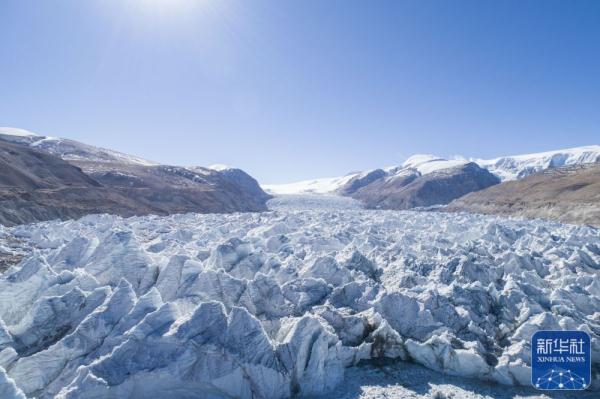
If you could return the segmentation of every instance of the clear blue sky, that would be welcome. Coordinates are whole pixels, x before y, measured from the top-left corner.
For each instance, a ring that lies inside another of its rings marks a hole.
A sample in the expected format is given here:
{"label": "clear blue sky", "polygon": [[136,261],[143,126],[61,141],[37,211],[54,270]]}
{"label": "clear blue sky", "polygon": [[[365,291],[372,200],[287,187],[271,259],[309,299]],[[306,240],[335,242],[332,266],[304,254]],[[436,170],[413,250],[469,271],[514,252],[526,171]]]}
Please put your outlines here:
{"label": "clear blue sky", "polygon": [[488,157],[600,143],[600,1],[484,1],[219,0],[0,0],[0,126],[22,127],[42,134],[62,136],[131,153],[165,163],[204,165],[223,162],[243,168],[265,183],[281,183],[307,178],[340,175],[353,171],[400,163],[413,153]]}

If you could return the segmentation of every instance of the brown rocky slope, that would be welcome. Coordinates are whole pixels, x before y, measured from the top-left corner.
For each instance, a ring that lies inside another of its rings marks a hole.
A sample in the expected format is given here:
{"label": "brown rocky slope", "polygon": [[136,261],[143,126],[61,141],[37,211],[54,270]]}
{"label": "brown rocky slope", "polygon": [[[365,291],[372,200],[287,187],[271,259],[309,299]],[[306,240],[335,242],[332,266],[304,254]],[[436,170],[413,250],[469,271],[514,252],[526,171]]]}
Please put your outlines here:
{"label": "brown rocky slope", "polygon": [[600,163],[549,169],[526,177],[521,180],[505,182],[480,191],[471,193],[452,202],[443,210],[452,212],[463,211],[474,213],[491,214],[529,218],[545,218],[558,220],[566,223],[585,224],[600,227]]}
{"label": "brown rocky slope", "polygon": [[[220,171],[197,167],[188,169],[183,167],[163,165],[140,161],[135,158],[68,140],[54,139],[44,141],[44,136],[28,136],[24,139],[17,140],[13,137],[0,135],[0,224],[13,225],[47,220],[76,218],[93,213],[106,213],[127,216],[151,214],[163,215],[192,212],[205,213],[249,212],[266,210],[266,202],[270,197],[261,190],[255,179],[237,168]],[[31,143],[45,144],[52,141],[53,147]]]}

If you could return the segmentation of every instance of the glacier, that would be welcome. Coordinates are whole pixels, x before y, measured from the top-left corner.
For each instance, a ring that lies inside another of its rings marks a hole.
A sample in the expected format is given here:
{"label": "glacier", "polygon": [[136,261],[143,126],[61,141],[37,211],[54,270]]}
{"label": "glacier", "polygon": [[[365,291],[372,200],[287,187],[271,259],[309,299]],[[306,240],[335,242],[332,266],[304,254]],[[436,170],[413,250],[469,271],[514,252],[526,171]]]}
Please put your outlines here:
{"label": "glacier", "polygon": [[0,276],[0,396],[10,398],[149,398],[280,398],[328,394],[339,388],[349,367],[385,360],[396,364],[415,363],[433,371],[512,386],[530,385],[530,335],[540,329],[578,329],[592,336],[593,390],[600,390],[600,230],[591,227],[473,215],[410,211],[367,211],[347,199],[295,196],[275,198],[266,213],[192,214],[125,218],[96,214],[72,221],[55,221],[0,229],[0,250],[19,254],[19,259]]}

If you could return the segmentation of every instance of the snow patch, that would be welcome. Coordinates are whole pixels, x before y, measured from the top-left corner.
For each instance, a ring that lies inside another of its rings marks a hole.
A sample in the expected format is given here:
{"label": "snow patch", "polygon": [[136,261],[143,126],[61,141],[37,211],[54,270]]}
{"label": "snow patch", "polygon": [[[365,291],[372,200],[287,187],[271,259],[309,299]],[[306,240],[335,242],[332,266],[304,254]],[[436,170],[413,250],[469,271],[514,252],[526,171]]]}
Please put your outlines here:
{"label": "snow patch", "polygon": [[8,127],[0,127],[0,135],[4,135],[22,137],[36,137],[40,135],[38,135],[27,130],[18,128]]}
{"label": "snow patch", "polygon": [[236,169],[232,167],[224,164],[214,164],[209,166],[208,165],[208,169],[221,172],[222,171],[233,169]]}

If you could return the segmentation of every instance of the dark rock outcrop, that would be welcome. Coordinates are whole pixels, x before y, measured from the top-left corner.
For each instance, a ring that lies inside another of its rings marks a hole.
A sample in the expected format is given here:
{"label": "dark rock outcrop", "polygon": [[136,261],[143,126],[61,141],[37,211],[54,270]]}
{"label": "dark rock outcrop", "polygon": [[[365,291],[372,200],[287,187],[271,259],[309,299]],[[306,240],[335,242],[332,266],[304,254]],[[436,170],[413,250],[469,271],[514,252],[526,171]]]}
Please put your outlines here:
{"label": "dark rock outcrop", "polygon": [[600,227],[600,163],[549,169],[536,173],[516,181],[510,181],[476,192],[467,195],[449,204],[444,210],[453,212],[462,211],[474,213],[492,214],[530,218],[547,218],[569,223],[582,224],[588,224]]}

